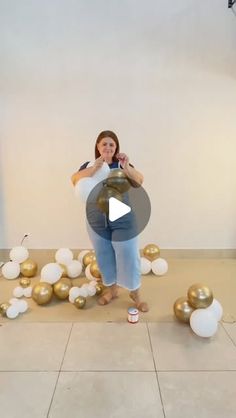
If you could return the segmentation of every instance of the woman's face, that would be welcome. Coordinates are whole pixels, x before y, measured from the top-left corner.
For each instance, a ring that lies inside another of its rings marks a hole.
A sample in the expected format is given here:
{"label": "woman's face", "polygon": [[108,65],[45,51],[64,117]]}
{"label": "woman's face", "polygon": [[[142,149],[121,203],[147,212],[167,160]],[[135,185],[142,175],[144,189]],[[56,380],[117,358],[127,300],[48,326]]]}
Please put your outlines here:
{"label": "woman's face", "polygon": [[116,145],[115,141],[112,138],[108,137],[104,137],[106,138],[102,138],[100,142],[97,144],[97,148],[100,154],[104,159],[105,160],[112,160],[112,158],[114,155],[116,151]]}

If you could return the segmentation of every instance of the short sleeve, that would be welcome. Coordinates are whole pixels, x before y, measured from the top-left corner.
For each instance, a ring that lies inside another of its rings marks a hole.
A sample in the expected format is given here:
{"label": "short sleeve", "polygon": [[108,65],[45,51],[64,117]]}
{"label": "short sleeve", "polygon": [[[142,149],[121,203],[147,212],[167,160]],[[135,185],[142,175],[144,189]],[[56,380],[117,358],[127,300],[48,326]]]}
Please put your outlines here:
{"label": "short sleeve", "polygon": [[83,169],[87,168],[88,165],[90,161],[85,162],[87,163],[82,164],[78,170],[79,171],[83,170]]}

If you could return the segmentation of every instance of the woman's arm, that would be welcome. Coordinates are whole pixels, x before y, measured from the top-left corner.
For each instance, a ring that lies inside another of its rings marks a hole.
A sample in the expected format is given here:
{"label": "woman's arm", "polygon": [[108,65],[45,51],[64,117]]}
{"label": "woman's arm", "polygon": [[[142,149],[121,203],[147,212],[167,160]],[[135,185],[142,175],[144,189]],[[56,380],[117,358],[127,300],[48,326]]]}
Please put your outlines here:
{"label": "woman's arm", "polygon": [[78,181],[82,178],[86,177],[90,177],[94,174],[94,170],[93,166],[91,167],[80,170],[76,172],[71,176],[71,180],[74,186],[75,186]]}
{"label": "woman's arm", "polygon": [[103,161],[102,157],[100,157],[96,159],[93,165],[93,166],[79,170],[76,172],[71,176],[71,180],[74,186],[75,186],[78,181],[82,178],[86,177],[90,177],[94,175],[97,170],[100,169],[103,163]]}
{"label": "woman's arm", "polygon": [[124,172],[131,182],[131,183],[134,187],[138,187],[142,185],[143,181],[143,175],[133,167],[129,165],[127,165],[127,167],[123,169]]}
{"label": "woman's arm", "polygon": [[134,187],[138,187],[142,185],[143,181],[143,175],[132,166],[131,166],[129,162],[129,158],[126,154],[122,153],[118,153],[117,156],[118,160],[119,160],[124,172],[129,179],[131,183]]}

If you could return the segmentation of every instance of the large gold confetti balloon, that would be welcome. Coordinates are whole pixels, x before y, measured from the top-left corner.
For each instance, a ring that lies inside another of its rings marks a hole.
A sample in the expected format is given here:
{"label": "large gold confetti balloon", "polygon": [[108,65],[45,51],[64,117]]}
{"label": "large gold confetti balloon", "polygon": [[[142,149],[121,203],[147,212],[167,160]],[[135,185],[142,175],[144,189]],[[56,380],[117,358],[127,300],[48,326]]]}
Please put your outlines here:
{"label": "large gold confetti balloon", "polygon": [[24,288],[26,288],[30,286],[31,282],[30,278],[26,277],[24,277],[19,280],[19,285]]}
{"label": "large gold confetti balloon", "polygon": [[59,264],[62,270],[62,277],[61,275],[62,278],[67,277],[68,277],[67,269],[66,265],[62,264]]}
{"label": "large gold confetti balloon", "polygon": [[99,209],[103,212],[108,214],[109,212],[109,200],[110,198],[114,198],[122,202],[122,194],[117,190],[111,187],[104,186],[100,192],[99,193],[97,197],[96,203]]}
{"label": "large gold confetti balloon", "polygon": [[44,282],[40,282],[34,286],[32,290],[32,297],[35,302],[39,305],[43,305],[46,304],[50,302],[53,294],[53,287],[51,284]]}
{"label": "large gold confetti balloon", "polygon": [[36,275],[38,267],[36,262],[30,259],[28,259],[26,260],[20,264],[20,270],[21,274],[25,277],[33,277]]}
{"label": "large gold confetti balloon", "polygon": [[154,261],[156,259],[160,256],[160,251],[159,247],[155,244],[149,244],[145,246],[143,250],[143,256],[150,260],[150,261]]}
{"label": "large gold confetti balloon", "polygon": [[78,296],[74,301],[74,306],[75,304],[76,308],[80,309],[84,308],[84,307],[86,303],[86,298],[82,296]]}
{"label": "large gold confetti balloon", "polygon": [[182,322],[189,323],[190,317],[194,309],[189,303],[187,297],[179,297],[175,302],[173,307],[176,318]]}
{"label": "large gold confetti balloon", "polygon": [[103,291],[104,287],[102,283],[97,283],[95,287],[96,291],[96,295],[100,295]]}
{"label": "large gold confetti balloon", "polygon": [[107,179],[106,178],[106,183],[108,187],[111,187],[117,190],[121,193],[127,192],[131,186],[129,181],[123,170],[118,168],[119,169],[115,169],[111,170],[111,171]]}
{"label": "large gold confetti balloon", "polygon": [[0,305],[0,313],[2,316],[6,316],[6,312],[9,307],[11,306],[10,303],[6,302],[2,303]]}
{"label": "large gold confetti balloon", "polygon": [[205,308],[211,305],[213,301],[213,294],[211,290],[207,285],[200,283],[195,283],[197,284],[193,284],[188,290],[188,294],[187,292],[189,303],[195,308]]}
{"label": "large gold confetti balloon", "polygon": [[93,261],[90,265],[90,272],[92,276],[96,278],[101,279],[101,273],[99,269],[98,265],[96,261]]}
{"label": "large gold confetti balloon", "polygon": [[90,251],[86,253],[83,258],[83,263],[84,267],[88,267],[86,266],[94,261],[96,261],[96,256],[94,251]]}
{"label": "large gold confetti balloon", "polygon": [[53,285],[53,289],[54,293],[58,299],[63,300],[67,299],[69,295],[70,288],[72,287],[71,280],[68,278],[61,278],[58,282]]}

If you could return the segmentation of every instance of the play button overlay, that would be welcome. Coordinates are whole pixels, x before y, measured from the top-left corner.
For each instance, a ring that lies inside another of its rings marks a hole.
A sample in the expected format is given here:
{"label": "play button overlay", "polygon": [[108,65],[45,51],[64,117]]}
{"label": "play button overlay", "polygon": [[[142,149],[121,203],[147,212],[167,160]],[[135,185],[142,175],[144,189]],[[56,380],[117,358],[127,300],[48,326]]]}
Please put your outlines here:
{"label": "play button overlay", "polygon": [[117,221],[115,220],[119,219],[131,211],[131,207],[119,201],[118,199],[112,197],[110,198],[109,199],[109,220],[112,222]]}
{"label": "play button overlay", "polygon": [[126,186],[122,189],[119,179],[116,184],[115,180],[111,183],[104,180],[98,183],[92,190],[87,198],[86,207],[86,217],[91,231],[110,241],[127,241],[139,235],[145,228],[150,218],[151,210],[150,200],[143,186],[137,187],[130,186],[128,190]]}

